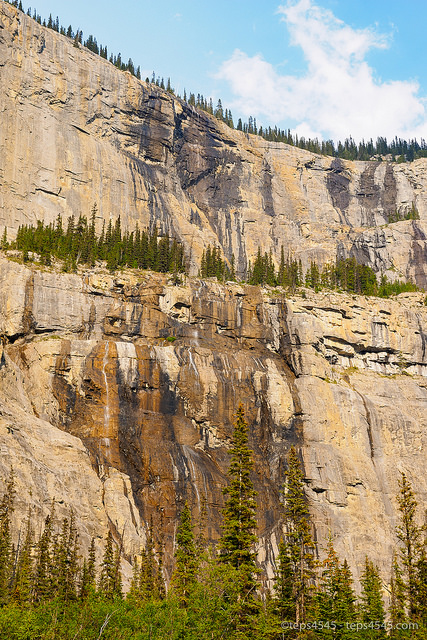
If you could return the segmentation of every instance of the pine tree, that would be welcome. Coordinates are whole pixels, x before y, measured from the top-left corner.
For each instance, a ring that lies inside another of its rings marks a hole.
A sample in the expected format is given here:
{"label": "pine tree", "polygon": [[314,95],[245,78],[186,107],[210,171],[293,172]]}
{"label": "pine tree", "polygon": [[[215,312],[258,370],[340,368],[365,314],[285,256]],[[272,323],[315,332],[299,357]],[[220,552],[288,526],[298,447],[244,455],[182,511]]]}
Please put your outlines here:
{"label": "pine tree", "polygon": [[417,576],[417,566],[420,558],[422,546],[421,535],[422,528],[416,524],[416,520],[417,502],[411,486],[405,474],[403,472],[399,481],[399,493],[397,497],[400,515],[400,523],[396,530],[397,537],[401,544],[399,551],[403,581],[406,598],[408,616],[412,621],[417,618],[418,583]]}
{"label": "pine tree", "polygon": [[9,244],[7,238],[7,227],[5,227],[4,230],[2,237],[0,248],[3,250],[7,250],[9,246]]}
{"label": "pine tree", "polygon": [[362,616],[362,620],[367,623],[379,623],[380,629],[373,629],[370,635],[370,639],[375,640],[382,640],[385,636],[384,626],[385,622],[385,611],[382,592],[382,584],[377,567],[366,557],[364,569],[360,581],[362,588],[360,610]]}
{"label": "pine tree", "polygon": [[400,632],[395,630],[396,625],[403,622],[406,618],[405,606],[406,602],[405,593],[405,587],[404,582],[397,558],[397,556],[394,552],[392,561],[390,587],[390,592],[389,615],[392,626],[390,634],[390,638],[397,638]]}
{"label": "pine tree", "polygon": [[92,537],[88,555],[88,560],[84,559],[80,580],[79,597],[84,600],[96,591],[96,569],[95,546],[95,541]]}
{"label": "pine tree", "polygon": [[26,605],[30,603],[32,599],[33,569],[32,550],[34,535],[32,527],[32,514],[29,508],[24,541],[19,551],[16,570],[16,574],[13,586],[12,595],[12,601],[20,605]]}
{"label": "pine tree", "polygon": [[291,621],[295,620],[296,614],[296,604],[293,585],[294,581],[294,571],[288,545],[282,537],[279,544],[279,551],[277,559],[277,568],[275,573],[275,577],[271,607],[273,611],[277,616],[280,622],[287,621]]}
{"label": "pine tree", "polygon": [[11,535],[11,517],[14,509],[15,487],[14,474],[12,469],[7,481],[4,495],[0,503],[0,606],[4,605],[8,602],[9,598],[10,585],[12,577],[12,567],[13,551]]}
{"label": "pine tree", "polygon": [[256,513],[255,491],[250,475],[254,465],[252,452],[248,447],[248,425],[246,421],[243,405],[241,403],[237,410],[231,447],[231,462],[228,470],[229,484],[223,491],[226,501],[223,511],[223,520],[222,535],[219,545],[221,562],[229,565],[238,571],[240,575],[240,582],[237,596],[236,629],[243,633],[249,629],[252,617],[258,613],[258,604],[255,597],[257,568],[255,561],[254,547],[257,540],[255,533],[257,526],[255,517]]}
{"label": "pine tree", "polygon": [[289,450],[288,461],[288,468],[286,474],[284,503],[286,555],[289,559],[292,576],[293,597],[295,604],[295,621],[299,623],[305,621],[307,607],[310,599],[314,574],[315,559],[314,554],[314,544],[312,539],[310,515],[304,490],[303,475],[299,459],[294,446]]}
{"label": "pine tree", "polygon": [[113,538],[110,530],[107,536],[104,554],[102,562],[98,588],[100,593],[104,595],[107,599],[114,599],[118,594],[118,589],[120,585],[118,580],[117,561],[117,557],[114,549]]}
{"label": "pine tree", "polygon": [[197,580],[198,559],[190,510],[187,501],[181,514],[176,536],[176,545],[175,556],[176,564],[172,580],[172,584],[181,606],[186,607]]}
{"label": "pine tree", "polygon": [[53,535],[53,525],[54,509],[52,505],[51,515],[46,516],[44,530],[37,544],[34,581],[34,593],[33,598],[35,602],[39,602],[47,600],[53,595],[52,590],[52,557]]}

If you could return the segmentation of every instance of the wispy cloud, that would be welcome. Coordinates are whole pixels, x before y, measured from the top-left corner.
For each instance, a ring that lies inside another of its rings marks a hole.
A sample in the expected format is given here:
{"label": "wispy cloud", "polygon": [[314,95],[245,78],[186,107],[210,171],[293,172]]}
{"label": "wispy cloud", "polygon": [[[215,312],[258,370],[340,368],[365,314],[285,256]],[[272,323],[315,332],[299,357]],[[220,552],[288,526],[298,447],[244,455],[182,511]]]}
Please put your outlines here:
{"label": "wispy cloud", "polygon": [[300,135],[342,139],[351,135],[357,140],[380,136],[425,137],[426,113],[426,100],[419,95],[419,85],[414,81],[383,81],[376,79],[374,71],[366,61],[366,55],[373,48],[386,49],[391,43],[390,36],[381,34],[371,27],[355,29],[336,18],[332,12],[317,5],[311,0],[294,0],[278,7],[278,14],[287,26],[292,44],[301,48],[306,62],[306,69],[303,75],[283,75],[260,55],[250,56],[236,49],[232,56],[222,64],[217,77],[228,82],[235,96],[233,107],[246,116],[252,115],[288,126],[290,120],[297,125],[293,127]]}

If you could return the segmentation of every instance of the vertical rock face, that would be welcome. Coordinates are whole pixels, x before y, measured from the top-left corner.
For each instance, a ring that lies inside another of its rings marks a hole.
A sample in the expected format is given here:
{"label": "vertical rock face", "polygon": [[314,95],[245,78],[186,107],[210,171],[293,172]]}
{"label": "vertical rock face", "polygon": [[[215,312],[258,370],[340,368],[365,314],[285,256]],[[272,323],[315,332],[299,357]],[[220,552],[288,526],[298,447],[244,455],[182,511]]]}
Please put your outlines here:
{"label": "vertical rock face", "polygon": [[[165,536],[169,573],[177,517],[186,499],[197,518],[202,500],[207,499],[209,539],[218,539],[233,417],[239,402],[243,403],[249,423],[259,507],[259,558],[270,577],[282,525],[280,499],[287,450],[296,443],[303,457],[307,491],[320,548],[329,528],[338,534],[338,549],[357,573],[367,551],[382,566],[394,544],[398,471],[406,471],[421,501],[426,500],[425,455],[427,432],[427,317],[422,294],[402,295],[392,302],[335,294],[284,297],[281,293],[190,278],[177,287],[161,275],[125,273],[115,277],[98,270],[75,276],[28,268],[0,258],[0,470],[3,477],[13,463],[18,483],[17,519],[33,503],[40,526],[55,498],[60,516],[74,508],[84,544],[112,529],[129,560],[144,540],[146,524],[151,520]],[[390,277],[411,278],[426,287],[427,163],[345,162],[236,132],[154,86],[141,82],[63,36],[46,29],[0,0],[0,224],[13,236],[20,224],[86,213],[97,203],[99,222],[120,216],[124,227],[157,227],[183,240],[191,273],[196,273],[204,246],[218,244],[229,260],[234,253],[238,272],[243,275],[259,246],[279,260],[281,247],[305,265],[351,255]],[[388,223],[415,205],[420,219]]]}
{"label": "vertical rock face", "polygon": [[[71,40],[45,28],[1,0],[0,5],[0,58],[1,76],[0,111],[0,227],[7,226],[11,237],[21,223],[55,220],[56,215],[89,214],[94,201],[99,206],[99,230],[103,220],[120,216],[125,227],[158,225],[162,233],[169,232],[183,241],[192,273],[197,273],[203,248],[210,244],[220,246],[228,260],[234,253],[238,272],[243,275],[259,246],[279,261],[281,248],[307,265],[313,259],[322,263],[342,255],[352,255],[390,277],[412,278],[421,286],[426,286],[427,182],[427,159],[405,164],[381,162],[350,162],[318,156],[283,144],[268,143],[259,137],[236,132],[155,86],[140,81],[84,48],[74,48]],[[398,212],[402,217],[415,204],[421,219],[387,224]]]}
{"label": "vertical rock face", "polygon": [[[190,279],[180,286],[169,285],[165,275],[125,273],[115,277],[100,271],[74,275],[36,271],[3,259],[0,263],[1,332],[5,344],[0,373],[1,420],[0,444],[10,454],[2,469],[12,460],[22,489],[21,514],[31,488],[41,518],[54,496],[73,506],[88,536],[103,533],[108,525],[117,538],[123,536],[125,553],[130,557],[144,538],[146,524],[152,519],[157,530],[164,530],[170,572],[176,519],[186,499],[197,518],[203,499],[207,501],[209,539],[218,539],[233,417],[239,401],[244,405],[250,428],[250,441],[255,457],[254,481],[258,493],[259,557],[270,577],[282,525],[280,501],[287,452],[293,443],[301,449],[305,469],[306,487],[320,548],[330,528],[338,535],[338,548],[358,573],[366,551],[382,566],[393,548],[398,470],[407,472],[421,501],[427,497],[424,470],[427,429],[427,313],[422,294],[403,294],[393,302],[334,294],[286,297],[252,287]],[[77,484],[87,488],[83,501],[66,487]]]}

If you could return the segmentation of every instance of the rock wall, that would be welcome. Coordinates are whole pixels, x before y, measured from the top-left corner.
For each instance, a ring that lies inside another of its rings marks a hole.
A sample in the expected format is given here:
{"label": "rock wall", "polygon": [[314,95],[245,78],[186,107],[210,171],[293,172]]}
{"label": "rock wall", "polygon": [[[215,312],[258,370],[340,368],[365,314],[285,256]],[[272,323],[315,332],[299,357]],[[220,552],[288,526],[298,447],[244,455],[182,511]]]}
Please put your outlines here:
{"label": "rock wall", "polygon": [[169,573],[178,513],[187,499],[196,519],[205,498],[208,506],[208,539],[218,539],[233,416],[239,402],[243,403],[250,426],[250,443],[255,455],[254,481],[258,492],[259,558],[271,577],[281,526],[280,490],[284,477],[286,453],[293,443],[299,448],[304,463],[307,492],[320,551],[330,529],[337,538],[337,549],[358,574],[367,551],[388,576],[388,563],[394,541],[398,471],[406,471],[422,504],[426,500],[425,451],[427,436],[427,310],[422,293],[402,294],[392,301],[330,293],[312,293],[287,297],[280,291],[187,278],[179,287],[160,274],[127,272],[114,276],[98,269],[78,274],[58,274],[53,268],[42,271],[0,258],[0,330],[4,345],[0,371],[0,467],[3,478],[12,462],[19,484],[17,517],[22,517],[29,502],[36,506],[40,524],[54,497],[64,512],[72,505],[87,542],[93,533],[100,537],[109,526],[117,539],[124,536],[124,552],[129,559],[137,551],[150,519],[165,535]]}
{"label": "rock wall", "polygon": [[[197,273],[204,246],[218,244],[229,260],[234,253],[238,274],[243,275],[260,246],[279,261],[282,244],[286,253],[301,260],[306,267],[313,258],[321,263],[335,259],[337,255],[352,255],[392,278],[412,278],[421,286],[427,286],[426,266],[427,260],[427,159],[407,164],[380,162],[349,162],[315,155],[283,144],[269,143],[260,138],[233,130],[155,86],[137,80],[85,48],[75,48],[71,40],[41,26],[27,16],[0,0],[0,228],[7,226],[11,238],[20,224],[38,220],[53,221],[57,215],[89,214],[95,201],[99,209],[99,222],[120,216],[125,227],[158,225],[162,233],[168,232],[183,240],[191,273]],[[407,213],[414,203],[421,219],[388,224],[390,215]]]}

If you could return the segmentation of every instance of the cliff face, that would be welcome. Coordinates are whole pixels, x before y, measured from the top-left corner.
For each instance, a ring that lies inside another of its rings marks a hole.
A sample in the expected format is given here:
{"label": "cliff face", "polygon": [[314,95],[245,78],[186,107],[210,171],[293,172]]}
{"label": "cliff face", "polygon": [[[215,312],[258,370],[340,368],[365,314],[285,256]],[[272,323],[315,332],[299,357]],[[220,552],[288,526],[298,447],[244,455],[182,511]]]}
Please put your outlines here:
{"label": "cliff face", "polygon": [[125,273],[115,277],[97,270],[76,276],[34,270],[2,258],[0,265],[1,327],[5,349],[1,361],[1,400],[0,463],[3,474],[12,461],[18,478],[19,516],[29,501],[35,503],[40,520],[54,497],[65,502],[59,509],[74,508],[85,535],[102,535],[109,525],[117,537],[124,536],[124,549],[128,558],[137,550],[151,517],[157,530],[163,526],[170,563],[177,514],[187,499],[196,518],[203,500],[207,501],[209,539],[218,539],[233,416],[239,401],[243,403],[250,426],[250,443],[255,455],[255,478],[259,509],[259,556],[270,575],[281,527],[279,493],[284,477],[285,455],[292,443],[302,448],[307,491],[320,545],[330,529],[337,534],[337,547],[358,573],[366,551],[383,567],[394,544],[398,470],[407,472],[421,501],[426,498],[425,453],[427,434],[427,313],[422,294],[403,294],[395,300],[379,300],[328,293],[289,297],[251,287],[190,279],[176,287],[162,275]]}
{"label": "cliff face", "polygon": [[[176,517],[187,499],[196,518],[207,499],[209,539],[218,539],[233,416],[242,401],[249,422],[259,508],[259,558],[270,576],[281,530],[280,494],[287,450],[296,443],[303,455],[307,493],[320,547],[330,529],[337,534],[337,549],[358,574],[366,552],[385,570],[393,546],[398,471],[406,471],[421,501],[426,500],[425,453],[427,434],[427,313],[422,294],[407,294],[388,301],[328,293],[284,297],[283,293],[190,278],[175,287],[166,276],[125,272],[114,277],[100,270],[71,275],[30,268],[0,257],[0,473],[5,476],[12,462],[17,478],[17,520],[33,505],[40,527],[54,497],[60,517],[74,508],[83,546],[111,528],[129,560],[143,541],[151,517],[157,531],[164,530],[170,572]],[[20,224],[88,212],[96,201],[101,221],[120,214],[123,226],[157,226],[182,239],[192,273],[197,272],[203,246],[219,244],[228,258],[234,253],[241,274],[260,246],[278,259],[281,247],[305,264],[352,255],[390,277],[411,277],[426,287],[427,163],[343,162],[233,131],[169,94],[116,69],[106,61],[37,23],[0,0],[0,223],[13,235]],[[415,204],[421,219],[388,224],[389,215],[404,214]]]}
{"label": "cliff face", "polygon": [[[339,255],[352,255],[390,277],[411,277],[421,286],[426,286],[427,184],[427,159],[400,165],[383,162],[348,162],[319,156],[282,144],[267,143],[261,138],[234,131],[156,87],[137,80],[84,48],[76,49],[69,39],[41,26],[11,6],[0,1],[0,61],[2,89],[0,96],[0,227],[7,226],[11,237],[21,223],[54,220],[57,215],[88,214],[96,201],[102,220],[120,215],[126,227],[156,225],[183,240],[192,273],[197,273],[203,246],[218,244],[228,259],[234,253],[238,271],[242,274],[260,246],[279,260],[281,247],[308,266],[313,258],[322,263]],[[389,217],[399,211],[402,217],[415,204],[421,219],[388,224]]]}

